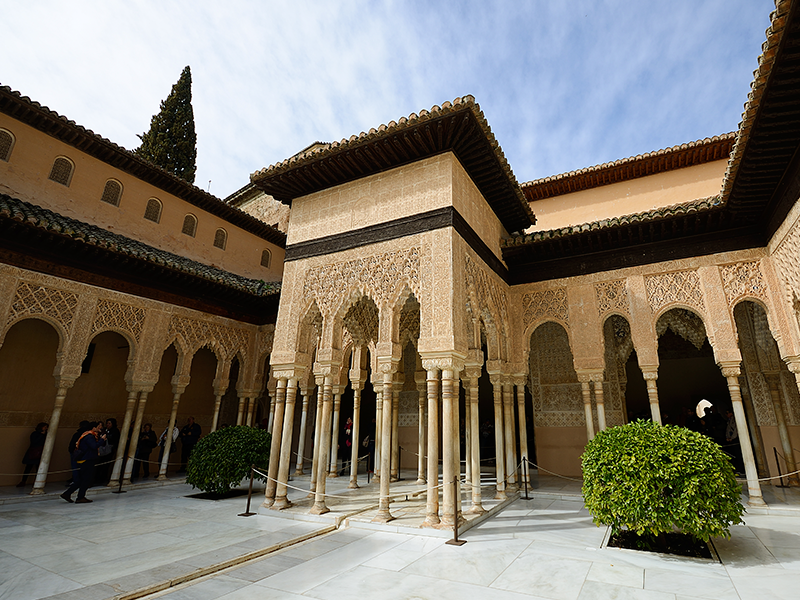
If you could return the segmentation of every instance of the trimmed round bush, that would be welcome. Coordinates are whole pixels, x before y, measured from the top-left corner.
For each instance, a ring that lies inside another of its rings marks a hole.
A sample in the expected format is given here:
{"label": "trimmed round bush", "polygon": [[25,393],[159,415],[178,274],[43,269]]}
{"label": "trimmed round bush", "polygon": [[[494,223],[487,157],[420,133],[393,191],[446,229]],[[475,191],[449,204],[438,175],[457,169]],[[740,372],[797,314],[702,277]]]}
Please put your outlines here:
{"label": "trimmed round bush", "polygon": [[597,524],[609,525],[615,535],[626,529],[642,536],[652,537],[677,530],[705,541],[714,536],[730,537],[730,525],[742,523],[741,516],[745,511],[740,499],[740,490],[729,458],[714,441],[702,434],[681,427],[641,420],[602,431],[588,444],[582,457],[584,503]]}
{"label": "trimmed round bush", "polygon": [[[240,484],[245,477],[249,477],[251,464],[266,473],[268,467],[271,436],[266,430],[243,426],[231,426],[212,432],[199,440],[192,451],[187,467],[186,482],[205,492],[223,494]],[[266,480],[263,476],[255,472],[255,479]]]}

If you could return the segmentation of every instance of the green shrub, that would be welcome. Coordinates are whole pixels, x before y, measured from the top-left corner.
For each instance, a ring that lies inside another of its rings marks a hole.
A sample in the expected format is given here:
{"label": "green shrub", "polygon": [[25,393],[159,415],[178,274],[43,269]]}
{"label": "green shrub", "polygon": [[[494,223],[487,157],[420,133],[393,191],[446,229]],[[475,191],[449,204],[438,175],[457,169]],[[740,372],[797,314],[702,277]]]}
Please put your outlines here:
{"label": "green shrub", "polygon": [[740,491],[729,459],[715,442],[702,434],[680,427],[640,421],[602,431],[588,444],[582,457],[583,491],[586,506],[596,523],[611,526],[613,535],[625,529],[650,538],[676,530],[706,541],[713,536],[730,537],[729,526],[740,523],[744,509],[740,500]]}
{"label": "green shrub", "polygon": [[[199,440],[192,451],[187,467],[186,482],[205,492],[224,494],[233,487],[239,485],[245,477],[249,477],[250,466],[254,465],[265,473],[268,467],[271,435],[265,430],[242,426],[233,426],[224,428],[211,433]],[[263,476],[255,473],[257,479],[266,480]]]}

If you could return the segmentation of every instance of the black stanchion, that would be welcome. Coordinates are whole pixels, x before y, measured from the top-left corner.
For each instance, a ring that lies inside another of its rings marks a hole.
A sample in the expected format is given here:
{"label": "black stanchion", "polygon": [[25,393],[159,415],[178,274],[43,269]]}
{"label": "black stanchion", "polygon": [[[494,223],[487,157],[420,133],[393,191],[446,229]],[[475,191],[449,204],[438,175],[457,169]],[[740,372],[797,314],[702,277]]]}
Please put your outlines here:
{"label": "black stanchion", "polygon": [[250,477],[246,509],[245,513],[239,513],[238,516],[247,517],[252,516],[257,514],[250,511],[251,500],[253,487],[254,474],[254,470],[255,466],[251,465]]}
{"label": "black stanchion", "polygon": [[456,475],[453,482],[454,488],[454,494],[453,498],[454,502],[454,521],[453,525],[454,531],[454,535],[453,539],[446,542],[447,545],[461,546],[468,542],[467,541],[458,539],[458,522],[457,507],[458,503],[457,499],[459,492],[458,486],[459,484],[459,479]]}
{"label": "black stanchion", "polygon": [[775,447],[773,447],[778,475],[780,478],[781,484],[774,487],[779,487],[784,488],[788,487],[784,482],[783,477],[780,466],[779,456]]}
{"label": "black stanchion", "polygon": [[118,485],[118,489],[111,493],[118,494],[126,493],[127,491],[122,489],[123,482],[125,469],[127,463],[127,459],[123,458],[122,466],[121,467]]}
{"label": "black stanchion", "polygon": [[530,500],[528,493],[529,468],[528,460],[523,455],[523,477],[525,492],[525,500]]}

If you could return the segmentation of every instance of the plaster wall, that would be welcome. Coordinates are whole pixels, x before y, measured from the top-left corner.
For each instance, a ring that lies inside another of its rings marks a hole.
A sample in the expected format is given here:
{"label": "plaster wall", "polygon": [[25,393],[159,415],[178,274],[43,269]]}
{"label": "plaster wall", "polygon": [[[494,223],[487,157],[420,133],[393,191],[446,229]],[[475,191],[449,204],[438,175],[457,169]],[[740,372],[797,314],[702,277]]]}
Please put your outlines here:
{"label": "plaster wall", "polygon": [[581,468],[580,457],[583,453],[587,441],[585,427],[565,427],[555,428],[534,426],[537,462],[545,468],[560,475],[575,477],[581,477]]}
{"label": "plaster wall", "polygon": [[[43,207],[65,216],[89,223],[167,251],[250,278],[271,281],[281,280],[285,250],[269,242],[160,189],[88,155],[73,147],[47,135],[4,114],[0,114],[0,126],[12,132],[16,139],[9,161],[0,161],[0,192]],[[54,161],[59,155],[71,159],[75,165],[71,182],[68,187],[48,179]],[[112,178],[121,182],[123,189],[119,207],[100,201],[107,180]],[[156,223],[143,218],[149,198],[159,199],[163,206],[160,222]],[[195,238],[182,233],[184,219],[191,212],[198,220]],[[224,250],[212,245],[218,228],[227,231],[227,244]],[[260,266],[263,249],[269,249],[272,254],[271,266],[267,268]]]}
{"label": "plaster wall", "polygon": [[726,159],[638,178],[622,182],[534,201],[530,205],[537,219],[537,223],[527,231],[544,231],[648,211],[658,208],[717,195],[720,191],[727,164]]}

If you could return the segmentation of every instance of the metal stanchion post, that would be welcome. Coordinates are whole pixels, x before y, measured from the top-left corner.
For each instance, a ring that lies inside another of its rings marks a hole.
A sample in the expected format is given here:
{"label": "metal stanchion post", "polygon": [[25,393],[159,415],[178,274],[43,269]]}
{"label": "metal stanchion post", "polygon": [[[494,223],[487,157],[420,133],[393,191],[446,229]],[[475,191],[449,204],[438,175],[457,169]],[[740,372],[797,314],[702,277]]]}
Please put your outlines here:
{"label": "metal stanchion post", "polygon": [[[463,546],[467,541],[458,539],[458,525],[457,502],[454,502],[454,521],[453,525],[454,529],[454,535],[453,539],[446,542],[447,545]],[[458,485],[459,487],[459,479],[457,475],[453,480],[454,490],[454,499],[456,498],[459,492]]]}
{"label": "metal stanchion post", "polygon": [[523,456],[523,476],[525,492],[525,500],[530,500],[528,493],[529,466],[527,458]]}
{"label": "metal stanchion post", "polygon": [[251,465],[250,477],[246,509],[247,510],[243,513],[238,514],[238,516],[247,517],[257,514],[257,513],[250,512],[251,499],[252,495],[255,465]]}
{"label": "metal stanchion post", "polygon": [[785,488],[789,486],[784,484],[783,476],[780,467],[779,455],[778,455],[776,447],[773,447],[778,475],[780,478],[781,484],[775,487]]}
{"label": "metal stanchion post", "polygon": [[122,467],[120,471],[119,482],[119,488],[111,493],[118,494],[126,493],[126,490],[122,490],[123,481],[124,475],[127,459],[123,459]]}

